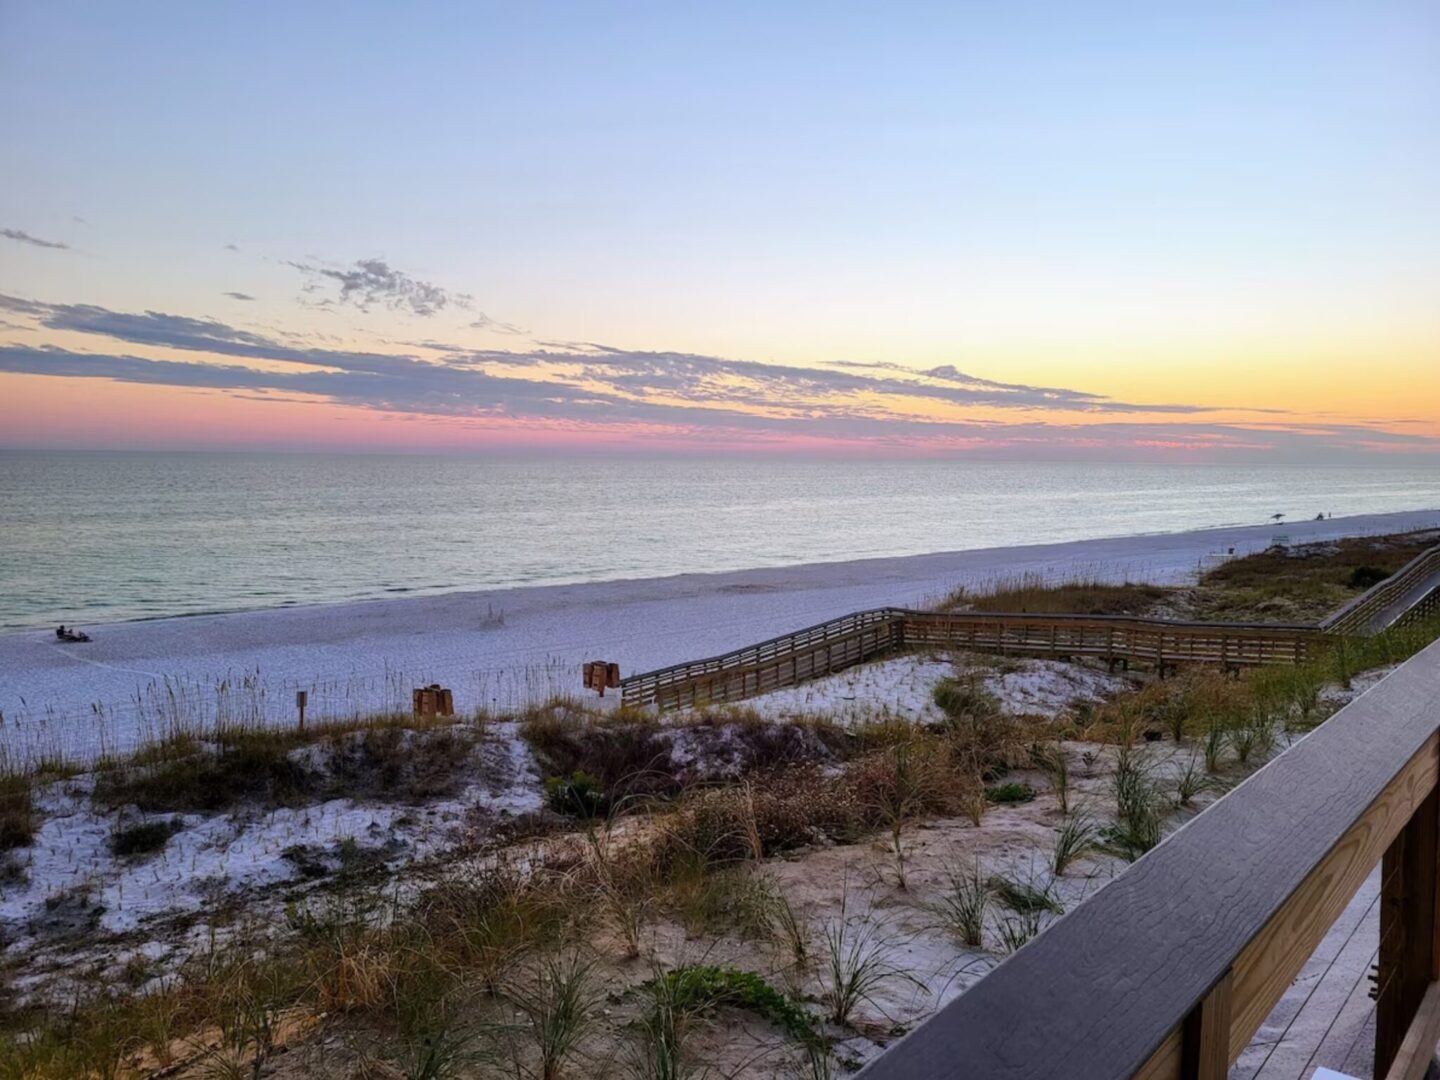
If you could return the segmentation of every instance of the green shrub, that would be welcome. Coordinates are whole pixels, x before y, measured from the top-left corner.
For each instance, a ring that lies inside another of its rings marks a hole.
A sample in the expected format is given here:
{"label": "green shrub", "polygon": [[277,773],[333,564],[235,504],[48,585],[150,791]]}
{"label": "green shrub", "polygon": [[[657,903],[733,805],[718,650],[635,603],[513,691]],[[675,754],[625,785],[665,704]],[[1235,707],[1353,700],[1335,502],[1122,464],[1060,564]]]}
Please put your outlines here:
{"label": "green shrub", "polygon": [[610,802],[619,803],[638,798],[671,798],[681,793],[682,784],[671,761],[671,745],[653,721],[627,722],[602,725],[589,715],[553,706],[536,712],[522,722],[521,733],[534,752],[542,767],[553,776],[567,779],[583,772],[608,794]]}
{"label": "green shrub", "polygon": [[1012,782],[988,787],[985,790],[986,798],[991,802],[999,804],[1013,804],[1029,802],[1035,798],[1036,792],[1030,785],[1023,783]]}
{"label": "green shrub", "polygon": [[1346,582],[1351,588],[1360,589],[1368,589],[1389,577],[1391,573],[1381,569],[1367,564],[1354,568]]}
{"label": "green shrub", "polygon": [[932,693],[935,704],[950,720],[986,718],[997,714],[1000,710],[998,698],[973,680],[964,681],[947,677],[937,683]]}
{"label": "green shrub", "polygon": [[118,857],[128,857],[153,853],[163,848],[171,836],[180,831],[183,826],[175,819],[144,822],[118,828],[110,836],[110,846],[112,853]]}
{"label": "green shrub", "polygon": [[600,815],[608,806],[608,800],[601,784],[596,778],[580,769],[567,776],[550,776],[544,782],[548,800],[551,808],[561,813],[583,818],[592,818]]}
{"label": "green shrub", "polygon": [[1044,882],[1038,885],[1031,881],[1027,882],[1002,875],[993,875],[987,883],[991,893],[1004,907],[1021,914],[1047,912],[1058,914],[1063,913],[1063,908],[1055,894],[1053,882]]}
{"label": "green shrub", "polygon": [[714,965],[688,965],[668,971],[661,978],[666,984],[667,998],[678,1012],[690,1014],[702,1013],[720,1005],[744,1009],[776,1025],[798,1041],[807,1044],[819,1041],[814,1020],[801,1006],[755,973]]}

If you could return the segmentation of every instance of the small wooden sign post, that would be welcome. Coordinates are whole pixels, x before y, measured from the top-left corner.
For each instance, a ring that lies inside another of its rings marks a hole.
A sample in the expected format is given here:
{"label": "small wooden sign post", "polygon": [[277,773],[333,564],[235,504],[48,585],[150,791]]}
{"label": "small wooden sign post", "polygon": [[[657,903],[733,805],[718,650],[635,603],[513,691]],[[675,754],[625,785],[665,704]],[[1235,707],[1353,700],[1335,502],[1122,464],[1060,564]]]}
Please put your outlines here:
{"label": "small wooden sign post", "polygon": [[296,695],[296,704],[299,716],[298,725],[299,730],[303,731],[305,726],[305,711],[308,699],[308,692],[304,690],[297,690]]}
{"label": "small wooden sign post", "polygon": [[600,697],[604,696],[605,688],[618,688],[620,684],[620,672],[618,664],[604,661],[589,661],[582,666],[584,688],[597,690]]}

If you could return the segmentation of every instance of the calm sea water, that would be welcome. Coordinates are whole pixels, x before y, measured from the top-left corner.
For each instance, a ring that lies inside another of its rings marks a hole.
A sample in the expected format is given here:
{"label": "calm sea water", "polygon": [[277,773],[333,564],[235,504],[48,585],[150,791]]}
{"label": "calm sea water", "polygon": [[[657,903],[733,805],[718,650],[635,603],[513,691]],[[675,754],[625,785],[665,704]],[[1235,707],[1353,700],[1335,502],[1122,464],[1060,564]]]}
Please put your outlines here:
{"label": "calm sea water", "polygon": [[1404,469],[801,460],[515,459],[315,455],[0,452],[0,628],[47,626],[483,588],[598,580],[940,551],[1262,522],[1279,511],[1293,518],[1440,507],[1440,472]]}

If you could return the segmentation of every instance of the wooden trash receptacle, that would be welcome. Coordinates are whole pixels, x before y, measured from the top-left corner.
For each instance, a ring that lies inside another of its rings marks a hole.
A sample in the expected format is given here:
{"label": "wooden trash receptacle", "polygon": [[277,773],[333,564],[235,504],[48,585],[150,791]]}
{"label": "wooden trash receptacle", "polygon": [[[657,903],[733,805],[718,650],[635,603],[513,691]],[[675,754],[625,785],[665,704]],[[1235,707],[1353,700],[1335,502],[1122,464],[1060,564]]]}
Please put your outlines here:
{"label": "wooden trash receptacle", "polygon": [[432,683],[430,686],[413,689],[413,714],[418,717],[443,716],[454,716],[453,699],[451,690]]}
{"label": "wooden trash receptacle", "polygon": [[606,688],[618,688],[620,684],[620,672],[618,664],[604,661],[589,661],[584,664],[582,670],[583,684],[586,689],[595,689],[602,698]]}

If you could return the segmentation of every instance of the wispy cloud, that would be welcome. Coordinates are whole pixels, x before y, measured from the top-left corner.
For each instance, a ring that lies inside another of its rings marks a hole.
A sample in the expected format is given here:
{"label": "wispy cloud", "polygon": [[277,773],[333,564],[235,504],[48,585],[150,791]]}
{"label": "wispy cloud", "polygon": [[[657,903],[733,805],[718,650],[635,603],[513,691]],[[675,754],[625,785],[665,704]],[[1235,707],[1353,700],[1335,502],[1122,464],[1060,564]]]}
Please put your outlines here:
{"label": "wispy cloud", "polygon": [[509,335],[527,335],[529,331],[517,325],[496,320],[483,313],[477,313],[478,317],[469,324],[470,328],[486,330]]}
{"label": "wispy cloud", "polygon": [[38,237],[22,230],[10,228],[0,228],[0,237],[24,244],[47,249],[69,250],[70,245],[63,242],[50,240]]}
{"label": "wispy cloud", "polygon": [[239,301],[254,301],[256,298],[252,295],[246,293],[235,291],[226,291],[223,295]]}
{"label": "wispy cloud", "polygon": [[336,267],[314,262],[287,261],[289,265],[306,275],[312,287],[330,286],[336,290],[335,298],[321,302],[348,305],[366,313],[377,305],[427,318],[449,307],[470,309],[473,298],[467,294],[455,292],[413,277],[392,267],[382,258],[360,259],[346,267]]}
{"label": "wispy cloud", "polygon": [[727,400],[759,405],[790,400],[797,391],[811,394],[924,398],[959,405],[982,405],[1011,409],[1070,409],[1088,412],[1149,412],[1194,413],[1213,411],[1202,405],[1165,403],[1140,404],[1112,399],[1096,394],[1061,388],[999,382],[962,375],[951,366],[918,371],[891,364],[838,363],[814,369],[677,352],[625,350],[594,343],[551,343],[540,351],[498,351],[473,354],[499,364],[530,366],[544,362],[579,361],[587,378],[642,397],[677,396],[690,401]]}

